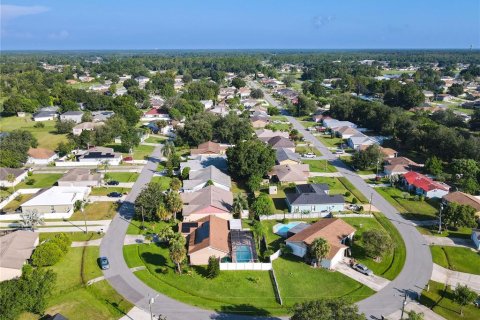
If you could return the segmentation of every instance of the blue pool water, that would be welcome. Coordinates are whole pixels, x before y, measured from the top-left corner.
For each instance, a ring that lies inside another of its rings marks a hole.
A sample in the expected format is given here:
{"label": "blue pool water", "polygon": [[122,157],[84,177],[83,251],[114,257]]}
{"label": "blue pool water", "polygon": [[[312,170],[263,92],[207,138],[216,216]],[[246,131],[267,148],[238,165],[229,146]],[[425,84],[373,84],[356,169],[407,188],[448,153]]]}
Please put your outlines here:
{"label": "blue pool water", "polygon": [[236,252],[236,262],[248,262],[252,261],[252,255],[250,247],[246,245],[239,245],[241,246],[237,246],[235,250]]}
{"label": "blue pool water", "polygon": [[283,237],[286,237],[289,230],[294,227],[300,223],[302,223],[299,221],[294,221],[296,222],[291,222],[287,224],[276,224],[273,228],[274,233],[275,233]]}

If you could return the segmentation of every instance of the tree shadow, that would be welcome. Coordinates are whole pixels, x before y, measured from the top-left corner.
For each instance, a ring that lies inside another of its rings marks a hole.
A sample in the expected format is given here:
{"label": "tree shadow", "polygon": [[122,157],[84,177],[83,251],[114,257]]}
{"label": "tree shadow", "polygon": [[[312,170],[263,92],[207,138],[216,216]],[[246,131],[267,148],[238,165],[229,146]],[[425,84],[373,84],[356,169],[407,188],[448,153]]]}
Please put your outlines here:
{"label": "tree shadow", "polygon": [[[249,304],[239,304],[237,305],[222,306],[220,309],[215,310],[220,314],[210,316],[212,320],[213,319],[218,319],[216,320],[225,319],[232,319],[232,314],[237,315],[233,318],[238,319],[261,319],[265,320],[267,316],[267,319],[280,319],[276,317],[270,317],[270,312],[264,309],[253,306]],[[245,317],[240,316],[245,314]]]}
{"label": "tree shadow", "polygon": [[[154,253],[148,252],[142,252],[141,257],[146,264],[149,264],[162,267],[167,267],[173,269],[172,267],[167,265],[167,261],[165,257],[162,255]],[[155,269],[157,273],[161,273],[160,267],[159,269]]]}

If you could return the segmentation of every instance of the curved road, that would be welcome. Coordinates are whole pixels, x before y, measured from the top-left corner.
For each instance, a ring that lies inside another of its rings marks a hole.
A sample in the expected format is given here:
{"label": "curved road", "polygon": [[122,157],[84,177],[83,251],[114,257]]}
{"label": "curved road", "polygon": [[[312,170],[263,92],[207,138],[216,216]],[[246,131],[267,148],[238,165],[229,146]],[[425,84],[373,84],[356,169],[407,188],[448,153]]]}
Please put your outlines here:
{"label": "curved road", "polygon": [[[296,129],[310,142],[361,192],[368,198],[372,197],[374,205],[385,214],[399,231],[406,245],[407,254],[404,267],[399,275],[384,288],[372,296],[358,303],[360,311],[366,314],[368,318],[379,318],[383,315],[388,315],[402,308],[405,292],[409,297],[414,298],[423,290],[431,276],[433,267],[431,255],[428,245],[422,236],[408,220],[403,219],[396,209],[368,185],[356,174],[351,171],[317,139],[303,127],[299,121],[292,117],[287,117]],[[232,319],[236,320],[266,318],[227,314],[220,314],[213,311],[204,310],[175,300],[157,292],[145,284],[135,276],[127,266],[123,256],[123,244],[126,232],[134,212],[133,204],[140,191],[151,179],[155,171],[160,158],[161,146],[157,146],[144,167],[140,175],[102,240],[100,248],[100,255],[109,257],[110,263],[110,269],[104,271],[105,278],[116,291],[136,306],[144,310],[149,310],[149,299],[154,296],[155,302],[152,306],[152,312],[156,315],[162,314],[170,320],[193,319]],[[273,105],[279,107],[278,103],[266,93],[265,98]]]}
{"label": "curved road", "polygon": [[[426,286],[432,274],[433,266],[431,253],[428,244],[423,237],[410,221],[403,218],[395,208],[372,188],[361,178],[349,169],[345,164],[314,136],[308,131],[303,126],[298,120],[290,116],[285,116],[288,120],[304,137],[308,141],[320,151],[326,159],[356,187],[366,198],[371,199],[373,204],[388,218],[397,229],[402,237],[406,247],[406,260],[403,268],[400,274],[384,288],[370,297],[357,303],[361,312],[365,313],[368,318],[381,318],[382,315],[386,316],[402,308],[405,298],[405,294],[411,298],[416,298]],[[282,107],[263,89],[266,100],[275,107],[280,108]],[[259,88],[258,84],[250,81],[250,85]]]}

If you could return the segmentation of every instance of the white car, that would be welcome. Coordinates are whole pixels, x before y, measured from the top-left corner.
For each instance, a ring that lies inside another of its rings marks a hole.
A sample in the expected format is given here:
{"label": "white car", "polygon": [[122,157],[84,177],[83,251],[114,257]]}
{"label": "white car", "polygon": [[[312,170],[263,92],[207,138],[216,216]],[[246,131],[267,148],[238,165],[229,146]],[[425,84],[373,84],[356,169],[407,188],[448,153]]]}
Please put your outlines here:
{"label": "white car", "polygon": [[308,158],[315,158],[316,155],[313,153],[307,153],[303,155],[303,157]]}

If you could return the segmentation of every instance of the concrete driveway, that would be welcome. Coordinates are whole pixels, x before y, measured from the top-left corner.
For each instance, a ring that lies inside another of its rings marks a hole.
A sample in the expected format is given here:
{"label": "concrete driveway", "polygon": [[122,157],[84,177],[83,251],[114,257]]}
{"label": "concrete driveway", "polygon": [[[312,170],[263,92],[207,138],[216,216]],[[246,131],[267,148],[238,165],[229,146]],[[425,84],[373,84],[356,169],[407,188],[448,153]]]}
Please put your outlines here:
{"label": "concrete driveway", "polygon": [[367,286],[375,291],[379,291],[389,284],[390,281],[381,277],[375,275],[367,276],[355,270],[348,265],[347,261],[343,261],[338,263],[335,270]]}
{"label": "concrete driveway", "polygon": [[478,293],[480,293],[480,275],[476,275],[472,274],[455,271],[444,268],[441,266],[433,263],[433,268],[432,275],[431,279],[434,281],[446,284],[455,287],[459,285],[466,285]]}
{"label": "concrete driveway", "polygon": [[468,239],[461,238],[447,237],[434,236],[424,235],[424,237],[426,240],[430,245],[449,246],[464,247],[469,248],[473,248],[472,240]]}

